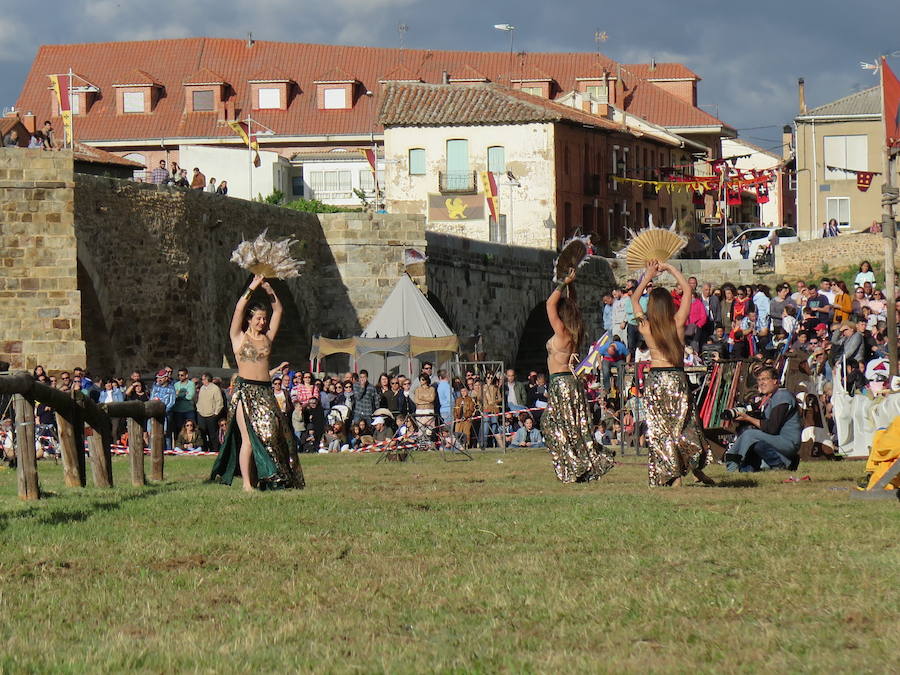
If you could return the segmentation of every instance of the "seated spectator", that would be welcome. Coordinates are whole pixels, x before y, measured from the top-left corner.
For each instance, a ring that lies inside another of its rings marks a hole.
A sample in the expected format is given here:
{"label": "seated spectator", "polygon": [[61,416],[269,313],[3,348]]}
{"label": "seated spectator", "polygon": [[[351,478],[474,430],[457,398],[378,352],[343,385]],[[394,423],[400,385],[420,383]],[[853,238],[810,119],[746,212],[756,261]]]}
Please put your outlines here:
{"label": "seated spectator", "polygon": [[16,459],[12,419],[6,418],[0,421],[0,451],[2,451],[3,459],[11,469],[16,466]]}
{"label": "seated spectator", "polygon": [[533,419],[527,416],[524,420],[523,425],[516,430],[511,445],[514,447],[545,447],[543,438],[539,430],[535,429]]}
{"label": "seated spectator", "polygon": [[202,437],[193,420],[187,420],[178,435],[175,443],[176,447],[186,450],[195,449],[199,450],[203,448],[203,442]]}
{"label": "seated spectator", "polygon": [[[328,452],[333,453],[340,452],[346,445],[346,437],[344,431],[344,426],[342,422],[334,422],[325,433],[324,438],[325,448]],[[314,450],[306,450],[311,453]]]}
{"label": "seated spectator", "polygon": [[376,443],[389,440],[394,437],[394,432],[386,423],[387,421],[385,417],[380,415],[373,418],[372,422],[373,426],[372,435],[373,439]]}
{"label": "seated spectator", "polygon": [[190,184],[190,188],[192,189],[201,191],[205,189],[206,185],[206,178],[204,174],[199,170],[196,166],[193,170],[193,175]]}
{"label": "seated spectator", "polygon": [[211,177],[207,186],[206,185],[205,191],[209,193],[216,194],[217,192],[216,179],[213,177]]}
{"label": "seated spectator", "polygon": [[874,286],[876,282],[875,276],[870,263],[868,260],[864,260],[860,265],[856,276],[854,280],[854,285],[856,288],[860,288],[864,287],[864,284],[868,282]]}
{"label": "seated spectator", "polygon": [[758,418],[744,413],[737,415],[735,422],[744,424],[726,453],[725,459],[728,471],[753,472],[767,469],[795,469],[799,461],[798,455],[802,429],[796,398],[788,391],[780,386],[777,371],[770,367],[764,367],[757,373],[757,388],[762,398],[760,403],[761,413]]}
{"label": "seated spectator", "polygon": [[600,444],[604,446],[608,446],[612,444],[609,431],[605,421],[601,421],[595,428],[594,435],[595,440]]}
{"label": "seated spectator", "polygon": [[612,369],[616,368],[621,375],[621,367],[625,362],[628,356],[628,350],[624,343],[615,339],[606,348],[602,355],[601,369],[602,387],[605,391],[609,391],[611,387],[611,379]]}
{"label": "seated spectator", "polygon": [[19,139],[18,132],[15,128],[3,137],[3,146],[8,148],[19,147]]}
{"label": "seated spectator", "polygon": [[864,392],[868,385],[868,380],[865,375],[865,370],[866,364],[858,362],[854,359],[848,358],[846,362],[846,391],[852,396],[858,392]]}

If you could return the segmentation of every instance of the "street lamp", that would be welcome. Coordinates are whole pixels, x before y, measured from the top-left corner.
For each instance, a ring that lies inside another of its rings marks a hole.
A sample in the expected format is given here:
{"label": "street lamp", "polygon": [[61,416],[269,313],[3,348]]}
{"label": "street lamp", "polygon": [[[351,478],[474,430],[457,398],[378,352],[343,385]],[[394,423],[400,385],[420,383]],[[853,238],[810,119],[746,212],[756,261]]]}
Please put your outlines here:
{"label": "street lamp", "polygon": [[512,86],[511,75],[513,60],[513,54],[514,32],[516,27],[507,23],[502,23],[500,24],[495,24],[494,28],[500,31],[508,32],[510,37],[509,50],[509,64],[508,83],[510,87]]}

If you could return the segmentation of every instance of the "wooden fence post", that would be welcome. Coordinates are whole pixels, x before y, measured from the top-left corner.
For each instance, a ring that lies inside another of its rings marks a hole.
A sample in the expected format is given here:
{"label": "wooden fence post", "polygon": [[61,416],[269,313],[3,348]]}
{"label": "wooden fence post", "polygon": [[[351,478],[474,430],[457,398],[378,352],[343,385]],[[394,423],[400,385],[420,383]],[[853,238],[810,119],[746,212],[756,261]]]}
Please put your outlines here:
{"label": "wooden fence post", "polygon": [[71,487],[86,487],[86,475],[83,479],[78,470],[78,460],[77,453],[84,453],[83,423],[79,420],[77,424],[71,424],[58,411],[55,415],[60,443],[65,485]]}
{"label": "wooden fence post", "polygon": [[131,481],[133,486],[145,486],[144,456],[144,451],[143,430],[141,424],[130,417],[127,421],[128,437],[128,447],[130,460],[131,474]]}
{"label": "wooden fence post", "polygon": [[15,432],[17,463],[18,496],[24,500],[40,500],[40,494],[35,447],[34,410],[34,403],[17,393],[14,397],[15,421],[16,427]]}
{"label": "wooden fence post", "polygon": [[162,422],[155,418],[151,418],[151,431],[150,435],[151,455],[151,479],[155,481],[160,481],[164,480],[164,426]]}
{"label": "wooden fence post", "polygon": [[91,465],[92,477],[95,487],[112,487],[108,480],[105,464],[103,458],[104,452],[102,435],[94,429],[90,429],[85,435],[91,460]]}

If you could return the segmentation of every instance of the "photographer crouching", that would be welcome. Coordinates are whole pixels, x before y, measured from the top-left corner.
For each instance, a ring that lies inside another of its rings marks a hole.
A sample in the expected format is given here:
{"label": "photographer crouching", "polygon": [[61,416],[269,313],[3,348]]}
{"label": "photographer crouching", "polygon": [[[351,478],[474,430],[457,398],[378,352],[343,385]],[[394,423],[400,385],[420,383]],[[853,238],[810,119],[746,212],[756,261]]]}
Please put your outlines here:
{"label": "photographer crouching", "polygon": [[750,414],[746,411],[739,411],[734,416],[734,422],[743,423],[738,429],[737,436],[724,456],[728,471],[753,472],[768,469],[785,469],[794,470],[799,462],[799,451],[802,429],[796,398],[787,389],[780,387],[777,370],[766,366],[757,373],[757,387],[762,398],[759,405],[759,412]]}

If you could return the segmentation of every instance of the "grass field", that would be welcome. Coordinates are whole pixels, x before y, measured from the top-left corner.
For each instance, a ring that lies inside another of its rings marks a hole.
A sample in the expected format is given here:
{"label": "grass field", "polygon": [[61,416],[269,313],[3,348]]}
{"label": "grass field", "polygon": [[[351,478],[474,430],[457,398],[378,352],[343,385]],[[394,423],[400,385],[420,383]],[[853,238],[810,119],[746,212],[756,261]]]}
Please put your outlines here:
{"label": "grass field", "polygon": [[[63,487],[61,465],[39,463],[46,499],[33,504],[16,500],[14,471],[0,471],[0,622],[3,638],[0,666],[4,672],[90,671],[545,672],[888,672],[897,666],[900,511],[897,502],[850,502],[847,493],[864,467],[860,462],[804,464],[797,475],[810,474],[812,481],[783,485],[784,473],[735,477],[714,466],[710,473],[723,487],[648,490],[645,469],[631,456],[599,484],[558,484],[545,452],[537,450],[504,455],[486,452],[471,462],[443,462],[439,455],[417,456],[414,462],[375,465],[376,456],[325,455],[302,458],[309,487],[305,491],[244,495],[239,488],[203,484],[211,459],[167,458],[168,481],[141,489],[80,490]],[[127,459],[114,459],[117,485],[127,486]]]}

